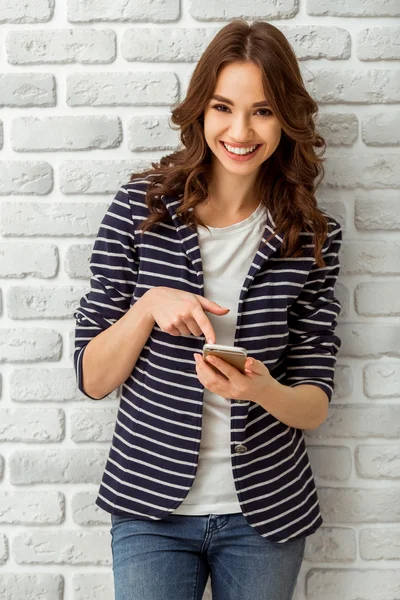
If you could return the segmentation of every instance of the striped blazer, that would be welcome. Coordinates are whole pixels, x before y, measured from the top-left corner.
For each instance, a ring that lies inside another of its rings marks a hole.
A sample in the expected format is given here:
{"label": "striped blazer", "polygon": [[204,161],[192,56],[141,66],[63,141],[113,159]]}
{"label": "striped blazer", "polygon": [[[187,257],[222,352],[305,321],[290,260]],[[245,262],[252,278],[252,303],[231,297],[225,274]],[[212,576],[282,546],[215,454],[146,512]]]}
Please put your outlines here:
{"label": "striped blazer", "polygon": [[[201,436],[203,387],[197,378],[193,353],[202,351],[204,336],[183,335],[176,337],[162,331],[156,323],[128,379],[123,383],[113,437],[96,502],[105,511],[134,518],[158,520],[173,512],[186,496],[195,478]],[[275,378],[287,385],[311,384],[320,387],[331,399],[336,355],[341,343],[334,331],[340,306],[333,293],[339,270],[338,253],[341,241],[341,226],[329,217],[329,232],[322,251],[327,266],[319,269],[314,262],[312,239],[309,233],[302,233],[304,251],[301,257],[283,259],[280,255],[282,238],[268,212],[264,236],[241,288],[234,344],[246,347],[249,355],[263,362]],[[137,178],[119,189],[101,223],[92,253],[90,291],[82,297],[74,313],[76,321],[74,362],[79,389],[87,396],[82,385],[82,355],[90,340],[114,323],[151,287],[167,286],[204,296],[202,263],[196,229],[187,227],[176,213],[181,197],[161,196],[168,211],[168,220],[142,235],[137,226],[150,214],[145,199],[149,178]],[[231,400],[231,460],[235,485],[243,515],[259,534],[273,541],[282,542],[312,534],[322,523],[317,494],[302,430],[286,426],[255,402]]]}

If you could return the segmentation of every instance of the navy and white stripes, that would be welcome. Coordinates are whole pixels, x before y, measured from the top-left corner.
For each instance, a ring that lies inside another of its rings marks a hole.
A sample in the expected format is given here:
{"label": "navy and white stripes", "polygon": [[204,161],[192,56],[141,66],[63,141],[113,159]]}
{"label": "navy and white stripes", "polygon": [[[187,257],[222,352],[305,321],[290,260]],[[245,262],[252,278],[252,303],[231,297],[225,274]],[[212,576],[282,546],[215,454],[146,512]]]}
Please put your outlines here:
{"label": "navy and white stripes", "polygon": [[[171,336],[155,325],[130,376],[123,385],[115,429],[96,504],[108,512],[147,519],[160,519],[174,511],[189,491],[195,476],[201,433],[203,387],[197,378],[193,353],[201,351],[205,336]],[[326,267],[317,269],[313,256],[311,236],[305,232],[303,257],[285,258],[280,257],[281,236],[277,234],[265,244],[275,226],[269,213],[264,238],[255,256],[241,290],[234,345],[246,347],[250,356],[262,361],[279,381],[292,386],[304,383],[318,386],[331,398],[336,357],[340,342],[334,333],[340,306],[334,295],[334,287],[339,271],[338,253],[341,241],[341,230],[338,223],[329,218],[329,234],[323,248]],[[138,228],[139,224],[149,213],[144,199],[149,179],[143,178],[130,182],[119,189],[102,222],[94,246],[91,261],[92,274],[90,291],[82,299],[76,310],[76,338],[74,360],[79,388],[82,392],[82,354],[90,340],[117,321],[149,288],[167,286],[203,295],[204,287],[201,256],[196,231],[187,227],[175,214],[180,198],[162,196],[170,219],[142,235]],[[286,426],[255,403],[231,400],[231,455],[234,481],[243,513],[251,525],[264,537],[281,542],[313,533],[322,523],[315,486],[302,431]]]}

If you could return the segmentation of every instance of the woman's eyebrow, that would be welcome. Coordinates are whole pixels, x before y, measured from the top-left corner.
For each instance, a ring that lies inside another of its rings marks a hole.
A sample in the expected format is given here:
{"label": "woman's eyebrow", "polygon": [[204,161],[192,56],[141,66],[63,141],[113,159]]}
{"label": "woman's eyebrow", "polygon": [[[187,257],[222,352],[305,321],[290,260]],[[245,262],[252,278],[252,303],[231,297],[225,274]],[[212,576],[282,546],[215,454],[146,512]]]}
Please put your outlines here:
{"label": "woman's eyebrow", "polygon": [[[225,103],[230,105],[234,106],[234,103],[230,100],[222,96],[218,95],[213,95],[211,99],[214,99]],[[253,107],[269,106],[269,105],[266,99],[265,101],[257,102],[253,104]]]}

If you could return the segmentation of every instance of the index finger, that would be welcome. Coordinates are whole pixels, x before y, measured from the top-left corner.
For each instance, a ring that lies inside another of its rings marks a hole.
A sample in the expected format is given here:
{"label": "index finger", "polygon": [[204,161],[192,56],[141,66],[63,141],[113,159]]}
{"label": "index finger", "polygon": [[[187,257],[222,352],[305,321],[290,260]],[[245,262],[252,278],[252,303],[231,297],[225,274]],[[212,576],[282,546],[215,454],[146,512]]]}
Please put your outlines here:
{"label": "index finger", "polygon": [[201,330],[204,334],[207,342],[210,343],[215,343],[216,337],[213,327],[210,321],[200,306],[193,311],[193,317],[196,321]]}

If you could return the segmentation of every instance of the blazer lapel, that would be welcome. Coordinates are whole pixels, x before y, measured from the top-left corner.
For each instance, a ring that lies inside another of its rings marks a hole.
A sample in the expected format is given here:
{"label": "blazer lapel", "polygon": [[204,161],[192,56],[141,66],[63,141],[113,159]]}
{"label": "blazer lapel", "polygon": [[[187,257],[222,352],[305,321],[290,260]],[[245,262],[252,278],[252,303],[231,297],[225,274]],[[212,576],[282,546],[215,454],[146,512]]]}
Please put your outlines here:
{"label": "blazer lapel", "polygon": [[201,257],[198,237],[196,229],[192,229],[186,225],[176,213],[176,209],[181,203],[180,197],[162,195],[161,199],[164,203],[175,225],[177,234],[181,241],[184,251],[195,268],[197,275],[199,284],[201,284],[201,294],[204,295],[204,283]]}
{"label": "blazer lapel", "polygon": [[274,255],[281,246],[283,241],[283,236],[277,233],[275,229],[275,224],[268,209],[267,214],[266,224],[263,236],[253,260],[241,291],[240,295],[240,299],[243,299],[247,291],[251,285],[255,277],[259,272],[266,261]]}

